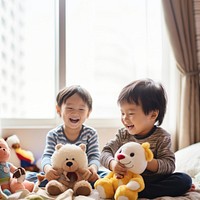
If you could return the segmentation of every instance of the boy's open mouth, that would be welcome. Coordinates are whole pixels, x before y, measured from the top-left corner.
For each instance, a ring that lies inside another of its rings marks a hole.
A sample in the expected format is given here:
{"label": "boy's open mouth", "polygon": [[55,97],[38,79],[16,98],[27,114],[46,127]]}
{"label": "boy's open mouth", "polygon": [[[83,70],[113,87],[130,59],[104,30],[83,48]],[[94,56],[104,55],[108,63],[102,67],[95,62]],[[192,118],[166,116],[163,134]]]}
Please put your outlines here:
{"label": "boy's open mouth", "polygon": [[70,120],[69,118],[70,122],[75,123],[79,122],[79,119],[74,119],[70,118]]}
{"label": "boy's open mouth", "polygon": [[135,126],[133,125],[128,125],[126,127],[129,129],[131,129]]}

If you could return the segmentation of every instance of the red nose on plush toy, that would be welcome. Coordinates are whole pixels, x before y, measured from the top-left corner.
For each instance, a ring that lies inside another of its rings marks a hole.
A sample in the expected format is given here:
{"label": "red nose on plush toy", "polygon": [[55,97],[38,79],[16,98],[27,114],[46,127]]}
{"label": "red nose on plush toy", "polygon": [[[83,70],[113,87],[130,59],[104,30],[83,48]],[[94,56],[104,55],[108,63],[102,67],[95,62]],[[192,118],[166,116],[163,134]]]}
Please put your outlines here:
{"label": "red nose on plush toy", "polygon": [[118,160],[124,159],[126,157],[122,154],[118,154],[117,157]]}

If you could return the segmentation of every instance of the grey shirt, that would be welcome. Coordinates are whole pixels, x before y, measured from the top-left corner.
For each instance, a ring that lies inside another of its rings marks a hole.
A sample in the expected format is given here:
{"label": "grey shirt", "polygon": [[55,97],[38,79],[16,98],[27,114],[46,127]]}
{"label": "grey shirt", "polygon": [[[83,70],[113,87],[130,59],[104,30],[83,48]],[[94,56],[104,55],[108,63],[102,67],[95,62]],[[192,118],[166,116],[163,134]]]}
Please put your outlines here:
{"label": "grey shirt", "polygon": [[154,158],[157,159],[158,163],[158,168],[157,172],[151,172],[147,170],[146,169],[142,176],[155,176],[155,178],[163,175],[172,174],[175,169],[175,155],[171,148],[171,135],[166,131],[160,127],[158,127],[154,126],[152,130],[145,136],[141,137],[136,135],[132,135],[128,133],[128,132],[125,128],[119,129],[114,139],[107,143],[103,149],[101,153],[100,160],[101,164],[108,169],[109,169],[109,165],[110,161],[114,159],[114,155],[118,149],[119,147],[128,142],[131,141],[137,142],[141,144],[145,142],[149,142],[150,144],[150,148],[154,154]]}

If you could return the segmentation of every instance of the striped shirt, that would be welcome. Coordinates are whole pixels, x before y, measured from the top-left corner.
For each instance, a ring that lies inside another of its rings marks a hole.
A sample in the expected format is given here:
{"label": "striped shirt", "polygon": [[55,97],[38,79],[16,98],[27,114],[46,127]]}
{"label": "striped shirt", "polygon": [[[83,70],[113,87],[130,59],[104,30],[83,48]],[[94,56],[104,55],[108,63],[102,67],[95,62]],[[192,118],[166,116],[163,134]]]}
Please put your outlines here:
{"label": "striped shirt", "polygon": [[157,172],[151,172],[147,170],[146,169],[142,176],[153,176],[171,174],[175,169],[175,155],[171,148],[171,138],[170,134],[160,127],[158,127],[154,126],[152,130],[144,137],[142,137],[138,135],[133,135],[129,134],[127,130],[125,128],[119,129],[117,134],[116,134],[115,138],[106,144],[101,153],[100,160],[101,164],[106,168],[109,169],[109,165],[110,161],[114,159],[114,155],[118,149],[120,147],[124,144],[130,141],[132,141],[137,142],[141,144],[145,142],[149,142],[150,146],[150,148],[154,154],[154,158],[157,159],[158,163],[158,168]]}
{"label": "striped shirt", "polygon": [[51,130],[47,133],[46,140],[46,144],[42,158],[42,169],[44,169],[44,166],[48,164],[51,165],[51,157],[55,150],[55,146],[60,143],[64,145],[68,143],[72,144],[79,145],[82,143],[86,145],[86,152],[88,160],[88,166],[95,164],[98,168],[100,165],[100,160],[99,162],[100,156],[98,139],[98,135],[95,129],[92,128],[87,126],[83,125],[81,130],[79,136],[76,141],[70,141],[66,136],[64,132],[63,125],[59,125],[59,126],[52,130]]}

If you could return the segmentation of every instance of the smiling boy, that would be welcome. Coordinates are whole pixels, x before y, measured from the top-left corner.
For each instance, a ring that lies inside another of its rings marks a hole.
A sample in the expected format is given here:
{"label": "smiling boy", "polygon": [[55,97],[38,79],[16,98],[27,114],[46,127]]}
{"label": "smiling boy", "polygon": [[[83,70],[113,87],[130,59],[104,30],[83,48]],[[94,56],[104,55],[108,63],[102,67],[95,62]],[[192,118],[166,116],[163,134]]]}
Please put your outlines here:
{"label": "smiling boy", "polygon": [[192,183],[191,177],[183,173],[174,173],[175,167],[175,155],[171,148],[171,136],[167,131],[160,127],[163,121],[166,110],[167,98],[166,92],[161,84],[157,83],[150,79],[145,79],[132,82],[123,88],[118,98],[118,102],[121,112],[121,120],[124,126],[124,128],[119,129],[114,139],[107,143],[103,149],[101,154],[100,161],[103,166],[115,172],[116,175],[119,179],[126,175],[127,169],[121,164],[114,159],[115,152],[124,144],[130,141],[137,142],[141,144],[145,142],[150,142],[150,147],[154,155],[154,159],[148,163],[145,171],[142,175],[145,182],[145,189],[139,193],[139,197],[153,199],[162,196],[178,196],[182,195],[192,188]]}

